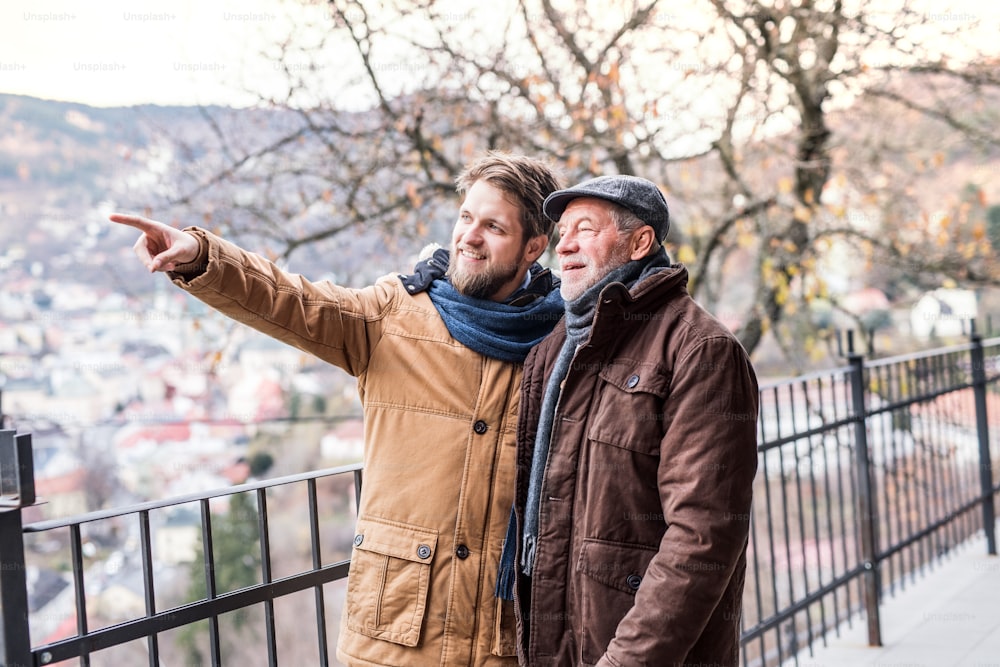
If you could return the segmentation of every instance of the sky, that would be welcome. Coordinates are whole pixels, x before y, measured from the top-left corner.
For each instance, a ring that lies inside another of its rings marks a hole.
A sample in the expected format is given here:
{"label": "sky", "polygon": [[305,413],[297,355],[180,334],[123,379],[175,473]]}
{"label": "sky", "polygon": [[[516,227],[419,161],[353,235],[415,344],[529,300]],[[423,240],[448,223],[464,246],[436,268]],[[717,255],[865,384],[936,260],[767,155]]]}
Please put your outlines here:
{"label": "sky", "polygon": [[[304,48],[330,35],[330,10],[322,0],[310,5],[302,0],[96,0],[87,4],[74,0],[4,0],[0,5],[0,92],[106,107],[142,104],[250,106],[264,96],[287,93],[287,78],[277,67],[273,45],[294,33],[296,46]],[[301,54],[286,55],[283,61],[309,82],[304,89],[356,91],[351,80],[360,77],[360,64],[354,44],[334,41],[325,45],[322,62],[310,64]],[[404,88],[415,67],[404,55],[384,46],[380,74]],[[455,21],[490,20],[490,7],[467,8],[465,0],[439,0],[437,6]],[[357,99],[354,105],[367,106],[372,100]],[[271,50],[271,57],[264,56],[263,49]],[[394,22],[410,20],[395,16]]]}
{"label": "sky", "polygon": [[[124,106],[149,103],[168,105],[221,104],[244,107],[258,101],[258,94],[280,94],[285,80],[272,61],[261,54],[262,48],[294,30],[298,41],[304,40],[302,24],[308,24],[309,13],[328,25],[328,10],[322,2],[306,9],[299,0],[95,0],[87,4],[74,0],[5,0],[0,7],[0,93],[12,93],[99,106]],[[997,26],[1000,9],[982,0],[914,0],[926,7],[935,21],[961,26],[976,18],[991,26]],[[325,54],[318,74],[312,72],[309,86],[328,91],[346,86],[350,72],[356,72],[356,53],[351,45],[334,43]],[[485,6],[470,9],[463,0],[439,0],[453,5],[455,20],[489,20]],[[405,61],[385,63],[385,67],[397,67],[404,80],[408,73]],[[981,32],[995,48],[996,27]],[[903,0],[872,0],[875,5],[895,6]],[[684,3],[668,5],[678,12]]]}
{"label": "sky", "polygon": [[268,37],[288,32],[288,9],[278,0],[98,0],[86,4],[73,0],[5,0],[0,7],[0,92],[85,103],[94,106],[126,106],[136,104],[251,104],[255,98],[246,89],[265,89],[269,81],[279,79],[273,63],[260,56],[260,46]]}

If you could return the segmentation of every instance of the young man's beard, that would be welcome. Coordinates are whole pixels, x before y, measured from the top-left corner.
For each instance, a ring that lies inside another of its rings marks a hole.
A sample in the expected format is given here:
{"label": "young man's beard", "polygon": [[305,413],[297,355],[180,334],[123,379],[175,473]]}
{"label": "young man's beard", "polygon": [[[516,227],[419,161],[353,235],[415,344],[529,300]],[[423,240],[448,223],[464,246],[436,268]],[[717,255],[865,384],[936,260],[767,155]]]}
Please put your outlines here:
{"label": "young man's beard", "polygon": [[[468,297],[486,300],[490,299],[503,287],[516,277],[519,269],[520,262],[523,258],[523,253],[517,263],[486,268],[485,270],[474,273],[455,271],[456,266],[455,259],[447,271],[452,284],[458,292]],[[455,257],[454,249],[451,258]]]}

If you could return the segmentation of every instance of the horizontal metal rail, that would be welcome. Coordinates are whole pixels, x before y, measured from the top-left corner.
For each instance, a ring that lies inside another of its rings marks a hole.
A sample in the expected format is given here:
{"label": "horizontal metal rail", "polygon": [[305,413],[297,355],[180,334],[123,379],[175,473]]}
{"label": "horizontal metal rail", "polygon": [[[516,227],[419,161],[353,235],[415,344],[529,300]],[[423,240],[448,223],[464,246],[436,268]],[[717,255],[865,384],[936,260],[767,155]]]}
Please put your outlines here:
{"label": "horizontal metal rail", "polygon": [[355,473],[362,470],[362,463],[352,464],[285,476],[206,491],[180,495],[157,501],[150,501],[122,507],[96,511],[72,517],[34,522],[24,526],[24,533],[36,533],[134,514],[145,511],[168,508],[178,505],[280,486],[346,473]]}
{"label": "horizontal metal rail", "polygon": [[50,664],[153,635],[209,618],[319,586],[346,577],[349,569],[349,560],[276,580],[266,584],[259,584],[223,594],[211,599],[203,600],[98,630],[91,631],[85,635],[68,638],[34,649],[40,665]]}

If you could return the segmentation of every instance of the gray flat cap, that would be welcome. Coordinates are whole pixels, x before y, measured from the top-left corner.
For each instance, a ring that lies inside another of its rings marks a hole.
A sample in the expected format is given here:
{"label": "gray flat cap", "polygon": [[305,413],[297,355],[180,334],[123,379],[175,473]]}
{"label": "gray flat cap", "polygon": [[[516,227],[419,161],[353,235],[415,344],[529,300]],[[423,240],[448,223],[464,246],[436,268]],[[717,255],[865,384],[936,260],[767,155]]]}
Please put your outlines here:
{"label": "gray flat cap", "polygon": [[616,203],[625,207],[654,229],[658,241],[662,242],[669,231],[669,212],[667,203],[662,193],[656,185],[647,179],[626,175],[606,175],[587,180],[569,188],[551,193],[543,203],[543,210],[546,216],[557,222],[571,200],[582,197],[595,197]]}

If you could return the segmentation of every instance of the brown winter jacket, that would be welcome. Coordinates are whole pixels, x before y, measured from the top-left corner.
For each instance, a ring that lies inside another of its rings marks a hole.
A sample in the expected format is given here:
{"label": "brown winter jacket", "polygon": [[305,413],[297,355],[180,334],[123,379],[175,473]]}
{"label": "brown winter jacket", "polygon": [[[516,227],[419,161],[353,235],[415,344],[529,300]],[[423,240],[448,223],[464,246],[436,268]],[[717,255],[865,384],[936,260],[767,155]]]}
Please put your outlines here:
{"label": "brown winter jacket", "polygon": [[202,257],[173,273],[175,283],[209,305],[239,321],[338,366],[357,378],[365,419],[364,480],[337,654],[346,665],[511,667],[515,664],[513,602],[499,602],[494,596],[499,560],[513,500],[515,438],[521,365],[486,358],[454,340],[426,293],[410,295],[397,276],[388,276],[363,289],[349,289],[283,272],[270,262],[202,230],[189,228],[202,242]]}
{"label": "brown winter jacket", "polygon": [[[630,294],[620,282],[607,286],[600,295],[591,335],[577,351],[565,381],[556,412],[542,491],[538,541],[533,576],[518,575],[518,640],[522,663],[532,667],[736,665],[752,482],[757,466],[756,435],[758,388],[754,371],[739,341],[687,295],[687,269],[675,265],[639,283]],[[522,526],[534,440],[545,384],[566,335],[563,322],[531,352],[525,363],[518,434],[517,511]]]}

